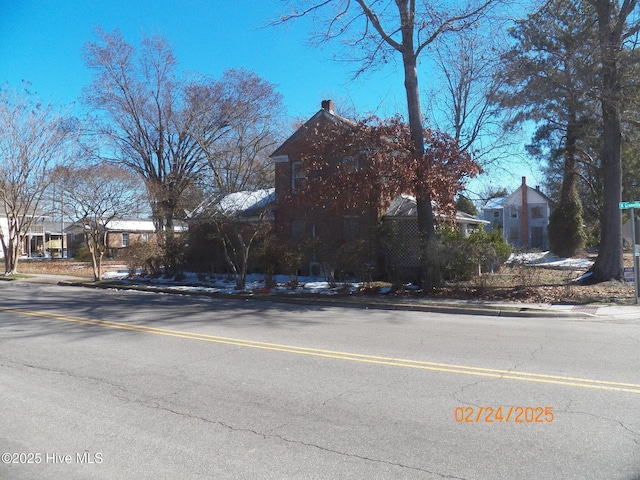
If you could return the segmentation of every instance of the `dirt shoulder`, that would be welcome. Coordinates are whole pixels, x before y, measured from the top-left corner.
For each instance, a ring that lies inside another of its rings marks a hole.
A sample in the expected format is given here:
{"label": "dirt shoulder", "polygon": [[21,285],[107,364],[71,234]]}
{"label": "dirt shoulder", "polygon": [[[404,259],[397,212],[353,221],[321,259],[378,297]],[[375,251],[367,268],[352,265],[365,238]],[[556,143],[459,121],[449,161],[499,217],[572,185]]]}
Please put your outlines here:
{"label": "dirt shoulder", "polygon": [[[516,265],[503,267],[499,273],[482,275],[469,281],[451,282],[426,297],[436,299],[491,301],[527,303],[566,304],[581,304],[594,303],[624,305],[629,305],[635,303],[635,289],[633,283],[613,281],[592,285],[578,285],[573,281],[584,273],[584,269],[565,270],[532,266]],[[93,273],[90,263],[59,259],[47,259],[45,260],[21,260],[19,264],[19,272],[25,274],[44,274],[63,275],[93,279]],[[411,290],[392,292],[394,296],[408,299],[413,297],[426,298],[422,293]],[[363,287],[361,294],[365,296],[378,296],[382,285],[375,284]],[[105,272],[127,269],[121,262],[105,261],[104,266]],[[628,254],[625,258],[625,265],[632,266],[632,259]]]}
{"label": "dirt shoulder", "polygon": [[[18,265],[18,272],[21,274],[32,274],[63,275],[93,279],[93,270],[90,262],[81,262],[73,260],[61,259],[20,259]],[[121,270],[128,268],[120,262],[108,260],[102,263],[104,272]]]}

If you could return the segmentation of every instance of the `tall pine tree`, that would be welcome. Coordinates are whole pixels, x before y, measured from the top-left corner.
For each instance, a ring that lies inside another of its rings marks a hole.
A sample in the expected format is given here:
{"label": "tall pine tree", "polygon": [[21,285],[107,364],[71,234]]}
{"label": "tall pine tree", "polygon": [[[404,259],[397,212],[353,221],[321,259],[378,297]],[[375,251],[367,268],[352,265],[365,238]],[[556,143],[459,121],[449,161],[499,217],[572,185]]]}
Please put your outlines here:
{"label": "tall pine tree", "polygon": [[592,15],[585,15],[590,5],[568,0],[551,0],[539,10],[517,23],[510,33],[515,41],[514,46],[502,56],[506,66],[506,84],[497,98],[501,105],[513,110],[512,125],[534,122],[537,128],[528,151],[536,156],[543,157],[551,169],[560,170],[562,180],[558,193],[558,201],[551,215],[549,229],[549,241],[552,252],[562,256],[573,256],[582,249],[584,240],[582,207],[577,190],[579,164],[588,130],[593,128],[597,113],[597,99],[590,96],[596,81],[597,61],[593,56],[597,44]]}

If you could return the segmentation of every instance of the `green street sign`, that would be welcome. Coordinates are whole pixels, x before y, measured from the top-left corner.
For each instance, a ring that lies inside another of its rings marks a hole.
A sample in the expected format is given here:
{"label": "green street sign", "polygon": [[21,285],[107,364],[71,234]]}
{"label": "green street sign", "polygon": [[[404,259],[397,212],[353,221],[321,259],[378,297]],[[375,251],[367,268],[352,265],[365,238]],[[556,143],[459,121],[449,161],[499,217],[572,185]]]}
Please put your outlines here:
{"label": "green street sign", "polygon": [[633,202],[620,202],[619,205],[619,209],[625,209],[636,208],[640,208],[640,201],[637,201]]}

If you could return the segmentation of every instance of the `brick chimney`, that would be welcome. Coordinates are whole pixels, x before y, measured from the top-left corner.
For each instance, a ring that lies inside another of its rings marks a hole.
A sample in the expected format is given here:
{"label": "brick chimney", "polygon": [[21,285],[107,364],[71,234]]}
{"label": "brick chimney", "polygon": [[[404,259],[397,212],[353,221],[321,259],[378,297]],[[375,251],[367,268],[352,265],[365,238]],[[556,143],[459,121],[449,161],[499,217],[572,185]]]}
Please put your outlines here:
{"label": "brick chimney", "polygon": [[528,190],[526,182],[526,178],[524,175],[522,178],[521,195],[522,193],[522,217],[521,215],[522,223],[522,245],[525,249],[529,247],[528,219],[528,201],[527,196]]}
{"label": "brick chimney", "polygon": [[323,100],[321,103],[321,108],[331,114],[334,114],[334,102],[331,100]]}

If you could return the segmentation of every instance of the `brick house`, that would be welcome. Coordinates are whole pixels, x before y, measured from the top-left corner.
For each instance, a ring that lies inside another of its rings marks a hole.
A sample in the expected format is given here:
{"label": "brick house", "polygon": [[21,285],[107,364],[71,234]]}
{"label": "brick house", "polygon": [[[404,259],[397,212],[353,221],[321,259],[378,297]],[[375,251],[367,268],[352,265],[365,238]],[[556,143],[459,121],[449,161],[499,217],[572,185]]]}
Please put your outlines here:
{"label": "brick house", "polygon": [[502,228],[504,238],[511,246],[527,250],[532,249],[548,250],[548,226],[552,200],[539,190],[538,186],[534,189],[526,184],[526,177],[522,177],[522,185],[510,196],[491,199],[482,207],[483,218],[490,223],[486,229]]}
{"label": "brick house", "polygon": [[[107,237],[106,241],[107,251],[107,256],[117,256],[117,253],[135,243],[142,242],[140,243],[157,242],[157,236],[153,221],[149,219],[113,219],[106,224],[107,230]],[[72,256],[75,249],[84,245],[83,225],[75,223],[67,228],[66,232],[69,236],[69,245]],[[177,233],[186,231],[186,227],[179,223],[174,226],[174,231]]]}
{"label": "brick house", "polygon": [[[336,114],[332,100],[324,100],[321,104],[321,109],[299,128],[270,155],[275,165],[275,231],[281,241],[295,244],[302,242],[315,240],[331,249],[336,248],[349,242],[361,241],[369,263],[377,263],[376,231],[380,216],[377,208],[372,206],[366,207],[357,211],[348,209],[332,209],[302,205],[296,201],[296,192],[303,188],[306,177],[302,154],[310,149],[314,140],[314,133],[324,128],[344,127],[349,128],[356,124]],[[305,259],[303,273],[313,269],[317,262],[324,262],[321,253],[311,251]],[[336,163],[346,159],[335,159]]]}
{"label": "brick house", "polygon": [[[322,129],[351,128],[355,123],[336,114],[332,100],[324,100],[321,104],[321,109],[289,137],[271,156],[275,165],[275,231],[282,242],[296,244],[304,242],[315,244],[323,244],[324,248],[307,252],[302,271],[306,273],[325,263],[325,257],[335,257],[336,251],[357,243],[360,249],[361,262],[371,266],[380,274],[386,267],[403,268],[414,268],[419,266],[418,232],[415,202],[410,196],[402,195],[395,199],[385,211],[378,206],[385,202],[362,202],[358,209],[338,208],[324,208],[320,205],[310,206],[297,201],[296,192],[304,187],[306,176],[303,160],[305,152],[310,150],[316,137]],[[483,227],[488,222],[459,212],[455,221],[464,233]],[[387,241],[380,238],[382,224],[392,225],[403,235],[396,235],[399,244],[389,246]],[[343,164],[350,159],[335,158],[330,163]],[[383,241],[385,252],[380,252]],[[353,168],[362,168],[357,163]]]}

